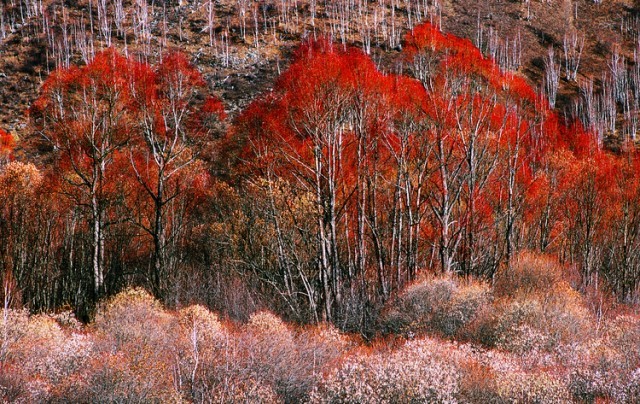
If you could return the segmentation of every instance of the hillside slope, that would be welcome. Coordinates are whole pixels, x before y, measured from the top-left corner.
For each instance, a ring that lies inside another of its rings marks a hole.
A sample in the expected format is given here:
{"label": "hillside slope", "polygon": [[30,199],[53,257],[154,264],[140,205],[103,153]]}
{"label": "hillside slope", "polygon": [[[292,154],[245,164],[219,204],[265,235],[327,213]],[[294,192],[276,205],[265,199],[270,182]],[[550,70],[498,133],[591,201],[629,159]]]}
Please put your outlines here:
{"label": "hillside slope", "polygon": [[[593,77],[597,91],[603,72],[608,72],[613,51],[633,62],[640,29],[637,6],[631,1],[495,1],[489,2],[464,0],[434,1],[381,0],[374,2],[353,2],[344,0],[332,2],[286,0],[255,3],[245,0],[159,2],[125,1],[22,1],[3,4],[0,25],[0,126],[18,136],[27,135],[25,111],[36,96],[40,84],[56,66],[85,60],[98,50],[109,45],[155,60],[163,49],[176,48],[187,52],[211,85],[223,98],[232,112],[241,109],[254,97],[269,87],[278,73],[288,64],[291,51],[304,37],[322,35],[344,43],[354,44],[373,54],[376,62],[383,71],[398,70],[389,54],[380,51],[399,48],[401,36],[421,20],[429,20],[451,33],[471,39],[505,67],[514,68],[526,75],[535,88],[542,88],[548,45],[555,48],[557,66],[561,64],[564,35],[575,29],[578,39],[585,38],[577,80]],[[579,95],[578,82],[561,79],[557,107],[572,114],[572,100]]]}

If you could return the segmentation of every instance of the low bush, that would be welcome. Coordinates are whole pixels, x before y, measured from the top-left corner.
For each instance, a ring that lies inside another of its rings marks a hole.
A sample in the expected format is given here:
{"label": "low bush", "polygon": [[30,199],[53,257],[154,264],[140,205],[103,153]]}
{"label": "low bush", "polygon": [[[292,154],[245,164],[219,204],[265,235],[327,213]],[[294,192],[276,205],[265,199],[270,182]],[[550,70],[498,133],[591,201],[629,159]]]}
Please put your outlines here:
{"label": "low bush", "polygon": [[514,403],[537,403],[541,404],[564,403],[571,403],[571,396],[563,381],[545,372],[529,373],[513,372],[515,373],[503,373],[497,378],[498,394],[503,401]]}
{"label": "low bush", "polygon": [[465,281],[448,277],[442,278],[429,278],[408,287],[385,312],[382,319],[383,328],[388,332],[410,336],[418,336],[435,334],[446,337],[459,336],[466,326],[470,324],[482,310],[490,306],[492,298],[490,290],[487,284],[475,281]]}
{"label": "low bush", "polygon": [[312,402],[321,403],[353,402],[366,403],[428,402],[447,403],[457,402],[460,381],[458,369],[454,361],[449,358],[448,345],[429,339],[408,342],[404,347],[390,353],[375,353],[359,352],[347,358],[343,364],[324,378],[312,395]]}
{"label": "low bush", "polygon": [[553,293],[558,286],[564,287],[564,279],[562,266],[554,259],[546,256],[529,252],[523,252],[518,255],[509,266],[503,266],[497,272],[494,279],[494,293],[499,297],[515,297],[519,295],[533,295]]}
{"label": "low bush", "polygon": [[165,311],[160,303],[144,290],[135,288],[126,290],[105,301],[98,309],[93,327],[96,329],[97,350],[104,360],[97,363],[96,371],[92,373],[93,383],[107,388],[123,378],[135,381],[119,387],[117,391],[129,400],[151,401],[156,400],[165,401],[176,396],[175,379],[173,371],[176,354],[174,339],[179,333],[173,316]]}
{"label": "low bush", "polygon": [[[539,288],[519,288],[495,296],[486,283],[431,277],[413,285],[387,307],[384,319],[389,330],[395,327],[413,338],[387,336],[367,345],[329,325],[292,326],[270,312],[254,312],[245,324],[222,322],[215,313],[198,304],[170,312],[142,289],[129,289],[100,304],[94,324],[84,327],[66,315],[30,315],[25,311],[4,311],[0,329],[0,399],[4,402],[236,402],[266,403],[285,402],[332,402],[393,403],[397,402],[488,403],[638,402],[640,395],[640,319],[634,315],[619,316],[605,322],[601,333],[593,332],[594,324],[579,295],[560,280],[546,291]],[[467,339],[465,343],[448,341],[451,337]]]}
{"label": "low bush", "polygon": [[626,315],[622,315],[614,318],[606,324],[604,336],[606,342],[609,346],[614,347],[620,352],[624,354],[623,360],[619,364],[621,367],[630,372],[640,368],[640,318],[635,316]]}
{"label": "low bush", "polygon": [[467,328],[467,339],[479,342],[486,346],[502,349],[533,361],[532,365],[541,364],[562,347],[574,345],[586,341],[593,336],[595,328],[594,320],[586,307],[580,294],[569,286],[562,278],[562,267],[551,259],[524,252],[510,267],[503,268],[497,273],[493,292],[496,297],[492,305],[481,312]]}

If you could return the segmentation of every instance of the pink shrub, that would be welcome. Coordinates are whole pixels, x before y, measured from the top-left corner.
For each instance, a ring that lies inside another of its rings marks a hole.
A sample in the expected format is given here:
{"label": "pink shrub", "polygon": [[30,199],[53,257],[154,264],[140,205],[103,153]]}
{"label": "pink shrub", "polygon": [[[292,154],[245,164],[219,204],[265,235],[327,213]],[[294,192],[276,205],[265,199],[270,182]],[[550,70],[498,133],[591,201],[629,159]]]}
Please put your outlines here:
{"label": "pink shrub", "polygon": [[323,378],[318,389],[313,392],[312,402],[323,403],[340,402],[383,403],[406,402],[429,402],[454,403],[459,392],[460,375],[456,364],[448,355],[449,346],[434,340],[426,339],[409,342],[394,352],[366,353],[359,352],[347,358],[343,364]]}

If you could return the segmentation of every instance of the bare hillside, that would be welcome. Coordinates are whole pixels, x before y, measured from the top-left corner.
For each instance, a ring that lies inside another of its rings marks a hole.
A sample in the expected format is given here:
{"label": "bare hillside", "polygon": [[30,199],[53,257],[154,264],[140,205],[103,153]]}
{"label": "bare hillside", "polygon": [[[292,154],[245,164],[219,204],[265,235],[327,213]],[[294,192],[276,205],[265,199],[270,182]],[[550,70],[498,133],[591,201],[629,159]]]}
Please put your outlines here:
{"label": "bare hillside", "polygon": [[[0,23],[0,125],[20,137],[27,133],[25,112],[43,80],[56,67],[86,61],[101,48],[112,46],[145,59],[155,60],[164,49],[176,48],[187,52],[208,80],[211,87],[221,95],[232,112],[243,107],[258,94],[268,89],[280,71],[287,65],[292,48],[307,36],[325,36],[344,44],[354,44],[372,55],[384,72],[402,68],[389,63],[390,55],[379,51],[400,49],[403,35],[420,21],[429,20],[451,33],[468,38],[499,62],[503,68],[512,69],[526,76],[536,88],[543,88],[548,47],[554,48],[555,63],[560,69],[557,107],[575,115],[571,100],[579,95],[579,82],[592,77],[598,90],[603,73],[610,73],[613,54],[633,64],[640,28],[636,3],[629,1],[471,1],[467,0],[421,1],[382,0],[371,2],[339,1],[323,2],[294,0],[254,2],[243,0],[159,2],[127,1],[50,1],[23,0],[4,3]],[[581,51],[575,79],[566,77],[565,50]]]}

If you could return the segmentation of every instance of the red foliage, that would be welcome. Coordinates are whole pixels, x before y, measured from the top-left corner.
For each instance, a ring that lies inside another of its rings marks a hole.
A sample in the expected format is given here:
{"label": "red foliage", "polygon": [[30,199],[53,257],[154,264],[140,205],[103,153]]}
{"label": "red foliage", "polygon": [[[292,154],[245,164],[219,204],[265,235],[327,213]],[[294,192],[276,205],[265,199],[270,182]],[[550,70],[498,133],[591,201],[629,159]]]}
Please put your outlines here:
{"label": "red foliage", "polygon": [[[327,154],[331,151],[328,142],[336,141],[347,150],[354,148],[357,136],[378,136],[386,132],[389,110],[387,100],[390,96],[390,80],[377,71],[372,61],[362,52],[350,48],[346,50],[336,47],[326,40],[306,42],[296,51],[294,63],[278,80],[272,93],[252,103],[239,120],[240,133],[253,132],[251,139],[246,139],[246,147],[240,157],[251,162],[257,168],[264,164],[270,164],[279,158],[284,170],[277,170],[286,176],[290,173],[291,165],[311,161],[315,147],[321,147]],[[348,114],[364,105],[372,110],[359,117],[360,126],[351,130],[345,127]],[[354,166],[353,155],[349,153],[343,156],[345,167]],[[297,158],[289,159],[284,154],[295,154]],[[325,137],[339,134],[340,138],[330,139]],[[252,156],[260,156],[256,161]]]}
{"label": "red foliage", "polygon": [[537,95],[525,79],[512,73],[502,72],[496,63],[492,60],[483,56],[479,49],[475,47],[470,40],[441,32],[439,28],[427,22],[419,25],[405,35],[403,52],[407,61],[411,61],[423,54],[431,58],[440,59],[439,70],[446,73],[478,79],[486,83],[495,91],[520,103],[524,102],[534,105],[538,99]]}
{"label": "red foliage", "polygon": [[[503,72],[493,60],[485,56],[468,40],[441,32],[439,28],[425,22],[405,36],[402,58],[412,75],[381,73],[367,54],[350,47],[335,46],[326,39],[304,42],[295,52],[294,61],[269,92],[252,102],[222,139],[228,153],[242,162],[237,172],[248,176],[263,175],[268,181],[279,179],[293,195],[303,197],[310,224],[299,231],[314,258],[313,286],[330,280],[336,290],[305,292],[319,306],[326,301],[339,301],[341,270],[350,282],[377,283],[385,299],[417,274],[403,268],[440,264],[441,269],[489,276],[522,248],[535,248],[567,258],[585,270],[585,286],[617,247],[615,241],[618,228],[638,228],[634,204],[640,194],[638,153],[626,149],[624,158],[603,151],[593,135],[577,123],[567,124],[517,72]],[[50,187],[70,195],[82,212],[92,196],[100,199],[93,216],[100,216],[101,223],[133,222],[151,237],[143,237],[142,248],[125,256],[135,260],[156,255],[157,285],[166,259],[177,235],[195,205],[211,195],[210,178],[201,160],[205,147],[219,144],[212,132],[226,116],[222,101],[210,95],[201,73],[180,52],[169,53],[155,66],[129,59],[110,49],[97,55],[87,66],[55,71],[43,85],[42,92],[30,110],[36,122],[46,121],[47,136],[55,143],[59,171]],[[10,135],[0,131],[0,153],[10,154],[14,142]],[[278,215],[274,200],[270,209],[260,206],[261,212]],[[283,254],[278,265],[290,265]],[[295,210],[295,199],[284,209]],[[271,216],[265,222],[282,225]],[[635,255],[631,248],[619,254]]]}
{"label": "red foliage", "polygon": [[[546,248],[558,237],[564,237],[584,193],[593,191],[602,210],[593,212],[612,221],[621,198],[610,185],[621,169],[617,158],[601,150],[593,135],[577,124],[566,125],[520,74],[501,71],[494,61],[486,57],[468,40],[441,32],[438,27],[425,22],[404,37],[403,55],[415,77],[381,74],[367,56],[358,50],[336,46],[324,39],[305,43],[296,51],[293,64],[278,80],[273,91],[252,103],[240,117],[230,136],[243,145],[238,157],[254,172],[271,173],[294,182],[303,181],[311,191],[317,181],[318,200],[322,200],[325,191],[332,190],[347,217],[344,222],[355,226],[358,212],[370,203],[385,212],[395,212],[398,197],[393,188],[385,189],[382,184],[396,184],[422,196],[405,195],[407,206],[421,213],[420,236],[434,243],[446,226],[455,238],[469,232],[468,240],[446,241],[460,249],[452,254],[474,254],[463,250],[473,248],[478,239],[486,237],[485,246],[503,243],[500,226],[507,226],[509,243],[516,232],[539,239],[539,247]],[[450,206],[440,205],[445,192],[458,199]],[[368,190],[374,190],[375,199],[359,200]],[[360,229],[346,230],[350,244]],[[405,175],[408,183],[393,182]],[[381,223],[394,219],[385,217],[379,219]],[[426,212],[424,205],[432,207],[432,212]],[[451,217],[442,220],[443,212]]]}
{"label": "red foliage", "polygon": [[[179,52],[168,53],[156,67],[122,55],[112,48],[98,54],[86,66],[57,70],[44,83],[40,94],[29,111],[36,125],[56,148],[54,155],[61,192],[69,196],[83,212],[92,226],[92,261],[96,296],[101,293],[105,254],[102,239],[107,227],[129,221],[134,222],[153,237],[156,273],[165,264],[156,257],[161,253],[166,256],[166,235],[175,236],[172,220],[177,214],[169,214],[168,209],[178,209],[181,215],[189,214],[186,208],[189,201],[195,203],[202,190],[197,190],[191,199],[180,199],[198,186],[204,186],[207,180],[201,176],[202,164],[195,164],[202,144],[212,138],[213,125],[226,117],[221,100],[209,95],[202,74]],[[131,245],[136,254],[145,253],[139,245]],[[155,287],[159,290],[159,275],[155,273]]]}
{"label": "red foliage", "polygon": [[205,114],[210,115],[216,115],[220,120],[224,120],[227,116],[225,111],[223,102],[216,97],[209,97],[204,102],[202,110]]}
{"label": "red foliage", "polygon": [[11,159],[14,147],[15,147],[15,140],[13,136],[9,133],[0,128],[0,162],[5,159]]}

